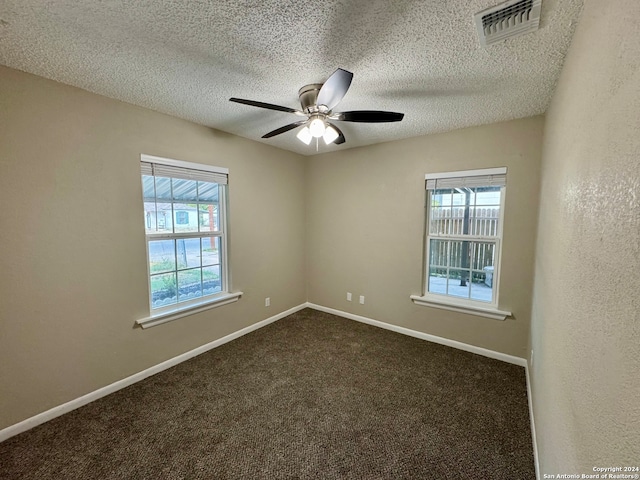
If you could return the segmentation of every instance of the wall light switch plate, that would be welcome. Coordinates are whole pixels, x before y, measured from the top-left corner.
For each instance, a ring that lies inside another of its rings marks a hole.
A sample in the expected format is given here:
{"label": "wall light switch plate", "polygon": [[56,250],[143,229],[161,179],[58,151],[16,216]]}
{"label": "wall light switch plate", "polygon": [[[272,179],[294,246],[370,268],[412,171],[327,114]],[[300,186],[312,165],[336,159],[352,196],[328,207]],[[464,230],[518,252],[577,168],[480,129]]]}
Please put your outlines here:
{"label": "wall light switch plate", "polygon": [[364,304],[365,302],[365,298],[362,294],[359,298],[359,302],[360,304]]}
{"label": "wall light switch plate", "polygon": [[266,297],[265,300],[265,306],[268,307],[270,306],[270,297]]}
{"label": "wall light switch plate", "polygon": [[346,297],[347,301],[352,301],[352,294],[351,292],[347,292],[347,296]]}

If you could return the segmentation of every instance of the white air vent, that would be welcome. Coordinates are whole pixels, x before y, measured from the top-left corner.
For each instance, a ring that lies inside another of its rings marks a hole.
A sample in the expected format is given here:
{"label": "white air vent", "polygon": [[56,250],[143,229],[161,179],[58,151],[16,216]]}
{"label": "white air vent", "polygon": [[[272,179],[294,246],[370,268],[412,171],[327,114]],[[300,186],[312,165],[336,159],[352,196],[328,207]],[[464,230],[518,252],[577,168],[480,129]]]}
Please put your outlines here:
{"label": "white air vent", "polygon": [[540,13],[542,0],[510,0],[497,6],[478,12],[474,17],[479,36],[482,44],[487,45],[503,40],[507,38],[520,35],[534,31],[539,28]]}

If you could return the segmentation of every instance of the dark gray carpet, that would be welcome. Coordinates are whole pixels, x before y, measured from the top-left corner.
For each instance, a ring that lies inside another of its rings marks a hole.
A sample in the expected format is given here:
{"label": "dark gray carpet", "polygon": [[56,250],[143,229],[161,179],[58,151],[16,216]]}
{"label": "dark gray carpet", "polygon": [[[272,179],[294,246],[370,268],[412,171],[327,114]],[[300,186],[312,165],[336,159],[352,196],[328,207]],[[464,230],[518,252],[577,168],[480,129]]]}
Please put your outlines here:
{"label": "dark gray carpet", "polygon": [[0,479],[363,479],[535,479],[524,368],[394,333],[317,311],[309,308],[8,440],[0,444]]}

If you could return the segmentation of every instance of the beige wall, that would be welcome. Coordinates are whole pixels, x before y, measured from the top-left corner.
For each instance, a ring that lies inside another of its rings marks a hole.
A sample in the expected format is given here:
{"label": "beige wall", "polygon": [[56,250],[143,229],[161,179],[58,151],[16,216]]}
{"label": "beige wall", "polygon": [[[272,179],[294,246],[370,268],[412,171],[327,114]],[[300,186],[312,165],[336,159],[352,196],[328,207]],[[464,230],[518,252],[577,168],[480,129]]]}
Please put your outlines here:
{"label": "beige wall", "polygon": [[[0,428],[6,427],[304,302],[306,298],[304,283],[304,160],[297,155],[0,66]],[[134,321],[148,314],[145,244],[139,166],[141,153],[230,168],[231,268],[234,289],[246,292],[241,301],[146,330],[134,328]],[[271,307],[264,308],[265,296],[271,296]]]}
{"label": "beige wall", "polygon": [[[538,117],[307,158],[10,69],[0,67],[0,217],[4,226],[0,232],[0,429],[13,424],[309,300],[319,304],[514,355],[525,356],[529,321],[532,257],[535,228],[542,118]],[[231,266],[234,289],[246,292],[239,302],[146,330],[134,328],[134,320],[148,315],[146,265],[139,171],[139,153],[223,166],[230,169]],[[504,322],[416,306],[407,297],[421,292],[425,172],[504,166],[509,167],[500,307],[514,311],[515,317]],[[366,296],[366,305],[345,302],[345,291]],[[265,296],[271,297],[272,307],[264,308]]]}
{"label": "beige wall", "polygon": [[[310,157],[307,174],[307,269],[308,299],[313,303],[516,356],[525,357],[528,343],[534,244],[536,226],[543,117],[520,120],[393,142]],[[512,311],[515,317],[502,321],[414,305],[408,296],[422,293],[424,214],[425,195],[424,180],[425,173],[493,167],[508,166],[500,303],[500,308]],[[355,295],[352,302],[345,301],[347,290]],[[359,295],[365,295],[365,305],[358,304]]]}
{"label": "beige wall", "polygon": [[544,138],[539,236],[537,240],[532,335],[534,358],[532,370],[533,401],[542,474],[573,473],[591,473],[594,466],[637,466],[640,458],[640,81],[640,4],[635,0],[602,1],[587,0],[547,117]]}

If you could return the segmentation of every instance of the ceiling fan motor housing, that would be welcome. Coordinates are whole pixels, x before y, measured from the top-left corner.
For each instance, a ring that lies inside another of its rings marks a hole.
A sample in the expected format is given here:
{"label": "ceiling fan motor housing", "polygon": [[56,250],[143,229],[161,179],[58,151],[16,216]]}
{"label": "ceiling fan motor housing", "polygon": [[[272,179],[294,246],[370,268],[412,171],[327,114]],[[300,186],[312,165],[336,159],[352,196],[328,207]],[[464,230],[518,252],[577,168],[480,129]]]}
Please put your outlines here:
{"label": "ceiling fan motor housing", "polygon": [[306,85],[299,89],[299,98],[303,111],[307,113],[314,113],[318,111],[317,106],[317,100],[318,94],[323,84],[310,84]]}

